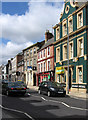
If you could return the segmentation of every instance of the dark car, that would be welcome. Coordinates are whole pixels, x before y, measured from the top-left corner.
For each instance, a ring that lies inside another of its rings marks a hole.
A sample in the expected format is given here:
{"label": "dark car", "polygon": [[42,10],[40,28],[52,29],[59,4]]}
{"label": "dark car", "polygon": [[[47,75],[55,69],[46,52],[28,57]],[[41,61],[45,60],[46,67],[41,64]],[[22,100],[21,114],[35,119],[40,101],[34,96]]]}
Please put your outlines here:
{"label": "dark car", "polygon": [[7,95],[16,94],[20,94],[24,95],[26,92],[26,88],[24,84],[23,83],[15,82],[6,82],[2,84],[2,93]]}
{"label": "dark car", "polygon": [[66,95],[66,91],[64,87],[62,86],[60,86],[62,85],[56,82],[46,81],[42,82],[41,82],[39,86],[38,91],[39,94],[43,93],[48,95],[50,98],[50,96],[59,95],[65,96]]}

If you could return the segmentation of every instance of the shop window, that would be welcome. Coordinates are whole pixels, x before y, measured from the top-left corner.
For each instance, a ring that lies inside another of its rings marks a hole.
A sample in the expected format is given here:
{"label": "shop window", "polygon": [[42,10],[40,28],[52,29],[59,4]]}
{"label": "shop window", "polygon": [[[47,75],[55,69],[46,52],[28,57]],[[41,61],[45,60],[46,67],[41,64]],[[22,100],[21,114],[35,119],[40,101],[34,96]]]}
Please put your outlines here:
{"label": "shop window", "polygon": [[83,82],[82,77],[82,67],[79,67],[78,70],[79,79],[79,83],[82,83]]}
{"label": "shop window", "polygon": [[83,27],[83,11],[80,11],[77,15],[77,28],[81,27],[82,25]]}
{"label": "shop window", "polygon": [[70,43],[70,59],[74,58],[73,57],[73,43]]}
{"label": "shop window", "polygon": [[79,38],[77,42],[78,42],[77,45],[78,46],[77,49],[78,51],[77,52],[78,56],[83,56],[84,52],[83,41],[83,37]]}

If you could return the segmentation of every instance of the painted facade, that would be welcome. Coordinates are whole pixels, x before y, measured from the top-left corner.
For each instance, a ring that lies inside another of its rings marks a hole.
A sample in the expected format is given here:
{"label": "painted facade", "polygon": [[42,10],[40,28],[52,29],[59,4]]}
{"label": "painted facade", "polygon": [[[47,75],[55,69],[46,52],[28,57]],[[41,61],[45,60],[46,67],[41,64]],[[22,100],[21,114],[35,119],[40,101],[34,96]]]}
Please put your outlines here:
{"label": "painted facade", "polygon": [[29,85],[34,86],[36,86],[36,80],[37,66],[37,50],[40,49],[44,42],[38,42],[36,43],[31,46],[30,46],[27,48],[23,50],[24,58],[24,79],[26,82],[27,86],[31,86]]}
{"label": "painted facade", "polygon": [[53,81],[54,79],[54,48],[53,41],[54,43],[54,38],[51,32],[50,34],[48,30],[45,34],[45,43],[42,47],[38,52],[37,69],[38,67],[37,72],[37,86],[43,81],[49,81],[47,80]]}
{"label": "painted facade", "polygon": [[[60,22],[53,27],[54,29],[54,51],[55,55],[54,59],[55,69],[55,80],[58,82],[62,82],[66,83],[66,91],[68,87],[69,89],[69,91],[74,92],[74,91],[79,92],[87,92],[88,78],[88,2],[70,2],[66,1],[64,4],[64,9],[62,14],[61,12],[60,21]],[[69,82],[68,79],[68,57],[69,59]],[[68,40],[69,38],[69,42],[67,42]],[[69,50],[69,54],[68,52]]]}

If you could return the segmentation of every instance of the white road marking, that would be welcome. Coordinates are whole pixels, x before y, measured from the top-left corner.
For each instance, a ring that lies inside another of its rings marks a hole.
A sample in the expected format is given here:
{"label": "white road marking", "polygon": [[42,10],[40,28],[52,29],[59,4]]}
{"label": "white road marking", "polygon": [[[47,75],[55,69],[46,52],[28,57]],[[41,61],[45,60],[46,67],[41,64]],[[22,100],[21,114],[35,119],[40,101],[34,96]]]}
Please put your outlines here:
{"label": "white road marking", "polygon": [[1,108],[7,110],[16,112],[24,114],[29,118],[32,120],[36,120],[33,118],[28,114],[22,111],[17,110],[4,107],[1,105],[0,106]]}
{"label": "white road marking", "polygon": [[[73,109],[83,110],[88,111],[88,109],[75,107],[74,106],[70,106],[64,102],[52,100],[48,100],[43,97],[41,97],[44,101],[49,101],[58,103],[62,104],[67,107]],[[39,96],[31,95],[35,97],[39,97],[41,96]]]}
{"label": "white road marking", "polygon": [[43,97],[40,98],[44,100],[45,101],[49,101],[47,100]]}

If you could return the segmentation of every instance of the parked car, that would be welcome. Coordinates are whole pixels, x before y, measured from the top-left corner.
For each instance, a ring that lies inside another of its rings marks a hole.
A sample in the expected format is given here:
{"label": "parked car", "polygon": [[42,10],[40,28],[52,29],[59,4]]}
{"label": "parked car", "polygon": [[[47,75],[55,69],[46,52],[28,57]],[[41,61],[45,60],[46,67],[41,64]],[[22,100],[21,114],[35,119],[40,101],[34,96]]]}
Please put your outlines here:
{"label": "parked car", "polygon": [[7,83],[9,81],[5,79],[3,79],[2,81],[2,85],[3,83]]}
{"label": "parked car", "polygon": [[7,95],[8,96],[12,94],[20,94],[24,95],[26,92],[26,88],[24,84],[23,83],[15,82],[6,82],[2,84],[2,93]]}
{"label": "parked car", "polygon": [[46,81],[42,82],[41,82],[39,86],[38,91],[39,94],[43,93],[48,95],[49,97],[55,95],[53,96],[57,95],[60,95],[65,96],[66,95],[66,91],[64,87],[62,86],[60,86],[62,85],[56,82]]}

